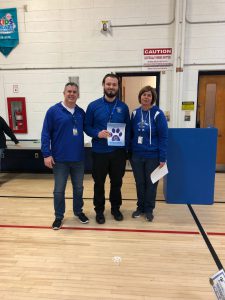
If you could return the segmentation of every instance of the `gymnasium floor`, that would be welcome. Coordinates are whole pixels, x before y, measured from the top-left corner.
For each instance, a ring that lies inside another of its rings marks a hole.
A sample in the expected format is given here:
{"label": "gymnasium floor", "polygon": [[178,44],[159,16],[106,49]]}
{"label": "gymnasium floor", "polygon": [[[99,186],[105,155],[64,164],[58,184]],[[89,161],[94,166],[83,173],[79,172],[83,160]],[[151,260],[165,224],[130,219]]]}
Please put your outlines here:
{"label": "gymnasium floor", "polygon": [[[139,300],[154,299],[158,300],[167,299],[202,299],[206,300],[217,299],[209,283],[209,277],[219,271],[186,205],[173,205],[165,203],[162,192],[162,182],[159,184],[154,222],[150,223],[146,222],[144,218],[132,219],[131,214],[135,208],[136,200],[135,188],[132,173],[127,171],[124,181],[122,193],[124,199],[122,209],[125,219],[122,223],[114,221],[111,215],[108,200],[106,210],[106,222],[103,226],[96,224],[92,202],[93,188],[93,182],[90,175],[85,175],[84,188],[85,213],[90,217],[90,224],[82,224],[72,215],[71,186],[69,181],[67,188],[67,205],[63,228],[58,231],[52,231],[51,225],[54,218],[53,214],[52,195],[53,183],[52,175],[44,174],[0,174],[0,290],[1,300],[44,299],[78,300],[83,299],[120,299]],[[193,207],[217,254],[221,261],[225,266],[225,174],[216,173],[215,204],[211,206],[200,206],[194,205]],[[108,195],[108,180],[106,186],[106,195]]]}

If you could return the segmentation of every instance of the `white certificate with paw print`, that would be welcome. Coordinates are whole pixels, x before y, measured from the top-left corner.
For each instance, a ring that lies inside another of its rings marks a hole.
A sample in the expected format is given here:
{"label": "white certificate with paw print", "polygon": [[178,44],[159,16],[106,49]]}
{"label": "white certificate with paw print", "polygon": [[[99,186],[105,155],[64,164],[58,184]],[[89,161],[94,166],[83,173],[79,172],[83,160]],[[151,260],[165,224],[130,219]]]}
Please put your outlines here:
{"label": "white certificate with paw print", "polygon": [[107,123],[107,131],[109,131],[110,135],[107,140],[108,140],[108,145],[111,146],[125,146],[125,130],[126,124],[124,123]]}

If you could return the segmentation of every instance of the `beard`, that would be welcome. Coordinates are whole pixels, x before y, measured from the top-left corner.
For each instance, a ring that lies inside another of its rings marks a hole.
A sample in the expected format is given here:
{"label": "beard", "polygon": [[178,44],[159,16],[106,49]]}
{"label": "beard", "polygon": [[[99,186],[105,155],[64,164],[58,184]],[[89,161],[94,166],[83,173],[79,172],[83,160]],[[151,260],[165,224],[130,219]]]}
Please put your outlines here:
{"label": "beard", "polygon": [[104,90],[104,94],[109,98],[114,98],[116,95],[117,97],[118,91],[119,90],[115,91],[111,91],[113,90],[107,91],[105,88]]}

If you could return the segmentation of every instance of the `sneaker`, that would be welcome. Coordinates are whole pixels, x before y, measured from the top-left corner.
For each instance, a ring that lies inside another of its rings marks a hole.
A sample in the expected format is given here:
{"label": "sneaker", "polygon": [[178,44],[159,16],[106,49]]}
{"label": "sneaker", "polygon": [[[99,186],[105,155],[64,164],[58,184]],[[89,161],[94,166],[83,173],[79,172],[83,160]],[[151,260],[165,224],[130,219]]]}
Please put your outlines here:
{"label": "sneaker", "polygon": [[123,220],[123,216],[121,212],[118,210],[114,211],[111,211],[111,214],[115,217],[113,218],[117,221],[122,221]]}
{"label": "sneaker", "polygon": [[140,217],[143,213],[143,212],[137,209],[137,210],[132,213],[132,218],[136,218]]}
{"label": "sneaker", "polygon": [[96,214],[96,222],[99,224],[104,224],[105,222],[105,218],[103,213],[98,213],[100,214]]}
{"label": "sneaker", "polygon": [[152,222],[154,217],[152,213],[146,213],[146,219],[148,222]]}
{"label": "sneaker", "polygon": [[76,215],[76,216],[79,220],[80,222],[84,224],[89,223],[89,220],[87,216],[82,212]]}
{"label": "sneaker", "polygon": [[55,230],[59,230],[61,228],[62,224],[62,219],[58,219],[56,218],[52,225],[52,229]]}

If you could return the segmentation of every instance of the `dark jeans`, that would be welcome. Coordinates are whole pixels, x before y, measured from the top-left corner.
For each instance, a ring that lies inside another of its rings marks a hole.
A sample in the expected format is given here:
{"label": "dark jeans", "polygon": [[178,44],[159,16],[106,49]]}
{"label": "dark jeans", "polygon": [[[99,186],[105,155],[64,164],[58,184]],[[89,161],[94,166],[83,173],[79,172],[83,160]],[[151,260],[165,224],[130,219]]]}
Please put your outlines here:
{"label": "dark jeans", "polygon": [[55,218],[63,219],[65,211],[65,191],[69,173],[71,178],[73,189],[73,211],[75,215],[76,215],[82,212],[83,204],[83,189],[84,167],[84,161],[78,162],[66,162],[62,163],[60,162],[56,162],[53,168],[54,178],[55,182],[54,189],[54,200]]}
{"label": "dark jeans", "polygon": [[133,171],[136,184],[137,198],[138,198],[137,205],[137,209],[145,213],[152,213],[155,207],[155,202],[158,182],[157,181],[154,185],[150,179],[150,175],[159,164],[159,160],[156,158],[141,158],[134,156],[133,156],[131,160],[131,163]]}
{"label": "dark jeans", "polygon": [[92,152],[93,163],[92,174],[94,181],[94,204],[96,213],[103,213],[105,208],[105,187],[104,187],[107,174],[109,174],[110,182],[110,190],[109,199],[111,203],[111,211],[118,211],[122,203],[121,186],[122,188],[122,179],[125,173],[126,159],[126,153],[124,149],[118,149],[114,151],[109,153],[98,153]]}

